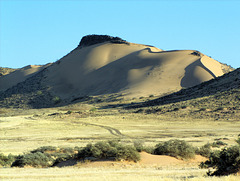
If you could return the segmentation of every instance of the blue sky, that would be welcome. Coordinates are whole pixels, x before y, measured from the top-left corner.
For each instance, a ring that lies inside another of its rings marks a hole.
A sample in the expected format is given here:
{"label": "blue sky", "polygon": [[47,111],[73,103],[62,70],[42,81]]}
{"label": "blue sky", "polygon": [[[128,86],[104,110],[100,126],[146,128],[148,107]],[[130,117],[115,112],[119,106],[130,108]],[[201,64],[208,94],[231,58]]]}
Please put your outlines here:
{"label": "blue sky", "polygon": [[68,53],[77,46],[83,36],[90,34],[106,34],[120,37],[131,42],[152,45],[165,50],[186,49],[198,50],[207,55],[223,63],[226,63],[236,68],[240,67],[240,60],[239,56],[240,48],[240,1],[236,0],[204,0],[200,1],[194,0],[173,0],[167,1],[155,0],[140,0],[136,1],[132,0],[89,0],[87,1],[79,0],[0,0],[0,66],[4,67],[19,68],[31,64],[45,64],[50,62],[54,62]]}

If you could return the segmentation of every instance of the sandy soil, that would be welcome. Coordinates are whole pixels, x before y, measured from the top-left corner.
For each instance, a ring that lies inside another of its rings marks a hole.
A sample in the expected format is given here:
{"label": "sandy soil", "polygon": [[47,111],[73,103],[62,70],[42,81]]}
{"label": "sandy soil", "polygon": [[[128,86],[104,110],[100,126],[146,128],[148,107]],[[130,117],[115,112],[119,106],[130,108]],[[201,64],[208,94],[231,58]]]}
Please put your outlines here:
{"label": "sandy soil", "polygon": [[72,166],[91,167],[104,167],[115,166],[126,167],[127,165],[131,165],[150,166],[172,166],[181,165],[198,164],[203,161],[204,161],[208,160],[206,158],[199,155],[195,155],[197,156],[193,159],[185,161],[169,156],[161,155],[153,155],[145,152],[141,152],[140,155],[141,156],[141,160],[137,163],[125,161],[116,161],[105,159],[106,160],[91,161],[79,162],[75,159],[73,159],[66,161],[60,163],[55,166],[60,167]]}

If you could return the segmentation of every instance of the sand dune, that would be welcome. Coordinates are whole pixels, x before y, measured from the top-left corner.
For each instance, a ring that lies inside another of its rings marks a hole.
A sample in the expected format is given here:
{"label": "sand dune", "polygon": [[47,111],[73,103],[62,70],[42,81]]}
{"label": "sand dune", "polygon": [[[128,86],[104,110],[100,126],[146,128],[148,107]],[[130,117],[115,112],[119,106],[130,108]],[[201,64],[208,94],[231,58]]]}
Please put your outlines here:
{"label": "sand dune", "polygon": [[4,91],[13,86],[19,83],[24,81],[28,78],[32,76],[44,68],[48,66],[48,65],[43,66],[39,65],[28,65],[11,73],[4,76],[0,77],[0,91]]}
{"label": "sand dune", "polygon": [[127,45],[123,44],[102,43],[75,50],[55,64],[49,68],[45,84],[50,85],[55,93],[63,98],[67,98],[70,95],[78,96],[95,95],[120,92],[127,96],[133,97],[138,96],[148,96],[152,94],[160,95],[167,92],[176,91],[184,87],[188,87],[193,86],[221,75],[223,74],[220,63],[206,56],[197,56],[192,54],[194,50],[172,51],[163,51],[154,47],[144,45],[134,44]]}
{"label": "sand dune", "polygon": [[[196,155],[194,159],[186,160],[181,160],[174,157],[163,155],[153,155],[145,152],[141,152],[140,155],[141,159],[137,164],[141,165],[156,166],[167,166],[178,165],[195,164],[193,163],[198,164],[207,160],[208,159],[204,157],[199,155]],[[125,161],[115,161],[108,159],[104,159],[96,161],[82,163],[75,159],[71,159],[66,161],[61,162],[54,166],[60,167],[73,166],[79,164],[85,165],[83,166],[86,167],[102,167],[113,166],[117,167],[118,166],[122,167],[131,164],[136,164],[136,163]]]}
{"label": "sand dune", "polygon": [[[132,97],[141,96],[148,96],[153,94],[158,95],[179,90],[184,87],[190,87],[224,74],[220,63],[213,59],[203,54],[196,54],[196,51],[191,50],[173,51],[164,51],[155,47],[144,45],[131,43],[127,44],[121,44],[105,42],[79,48],[77,48],[61,59],[47,68],[42,85],[48,87],[54,94],[59,96],[63,99],[72,98],[80,96],[105,94],[110,93],[121,93],[126,96]],[[0,90],[4,90],[22,81],[44,68],[40,66],[34,67],[25,67],[6,76],[0,77]]]}

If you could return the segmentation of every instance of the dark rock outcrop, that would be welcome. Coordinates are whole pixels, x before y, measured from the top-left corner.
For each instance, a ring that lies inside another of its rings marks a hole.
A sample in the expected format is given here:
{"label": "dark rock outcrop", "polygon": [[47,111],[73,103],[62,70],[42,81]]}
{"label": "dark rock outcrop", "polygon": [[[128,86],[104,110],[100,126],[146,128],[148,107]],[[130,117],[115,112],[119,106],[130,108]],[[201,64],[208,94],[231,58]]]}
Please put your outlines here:
{"label": "dark rock outcrop", "polygon": [[130,44],[127,41],[122,39],[118,37],[114,37],[107,35],[87,35],[83,37],[80,42],[78,46],[79,47],[81,48],[82,47],[88,46],[100,43],[106,42],[108,41],[112,43],[123,44]]}

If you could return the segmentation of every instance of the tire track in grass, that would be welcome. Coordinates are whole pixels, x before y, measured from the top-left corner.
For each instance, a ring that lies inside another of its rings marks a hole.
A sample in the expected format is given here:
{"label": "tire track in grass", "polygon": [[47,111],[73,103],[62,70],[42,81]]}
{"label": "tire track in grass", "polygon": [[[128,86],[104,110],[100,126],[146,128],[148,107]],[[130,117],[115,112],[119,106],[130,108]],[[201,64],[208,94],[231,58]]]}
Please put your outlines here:
{"label": "tire track in grass", "polygon": [[105,129],[110,132],[110,134],[114,135],[115,136],[130,137],[128,136],[127,136],[121,133],[118,129],[110,127],[111,126],[106,126],[90,123],[82,122],[78,122],[74,121],[73,123],[82,124],[88,126],[94,126],[99,127]]}

